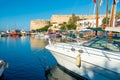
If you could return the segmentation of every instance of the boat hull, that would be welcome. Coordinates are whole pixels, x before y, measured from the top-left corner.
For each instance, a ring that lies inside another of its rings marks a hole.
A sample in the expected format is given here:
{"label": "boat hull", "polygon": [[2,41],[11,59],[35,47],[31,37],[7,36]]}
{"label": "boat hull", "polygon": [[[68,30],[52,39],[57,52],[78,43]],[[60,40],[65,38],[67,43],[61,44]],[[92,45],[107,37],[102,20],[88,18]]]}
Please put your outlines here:
{"label": "boat hull", "polygon": [[[101,57],[98,57],[98,58],[97,57],[93,55],[94,56],[89,55],[91,54],[88,54],[86,57],[86,52],[84,55],[84,53],[80,56],[81,58],[81,65],[79,68],[76,64],[77,60],[77,56],[75,57],[69,56],[71,55],[66,55],[65,53],[59,52],[56,50],[51,49],[47,47],[48,51],[49,49],[50,51],[56,59],[58,63],[59,64],[67,69],[68,69],[74,73],[75,73],[88,79],[89,80],[119,80],[120,78],[120,74],[116,72],[110,70],[104,67],[102,67],[98,65],[99,63],[99,60],[97,65],[96,63],[95,65],[97,59],[99,58],[102,59]],[[88,61],[87,61],[83,58],[91,57],[89,56],[93,57],[91,58],[97,58],[96,60],[94,59],[93,60],[95,61],[92,61],[88,59]],[[105,59],[103,58],[107,59],[104,57],[102,58]],[[75,55],[77,55],[76,53]]]}

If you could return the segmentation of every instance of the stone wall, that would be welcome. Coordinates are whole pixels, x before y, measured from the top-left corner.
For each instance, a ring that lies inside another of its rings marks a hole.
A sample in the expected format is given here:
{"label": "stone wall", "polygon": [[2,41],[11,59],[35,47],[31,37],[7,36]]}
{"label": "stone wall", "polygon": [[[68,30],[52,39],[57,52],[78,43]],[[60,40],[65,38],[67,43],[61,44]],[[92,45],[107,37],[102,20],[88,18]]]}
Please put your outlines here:
{"label": "stone wall", "polygon": [[[96,15],[76,15],[80,17],[80,19],[95,19],[96,17]],[[99,18],[103,18],[107,16],[106,15],[99,15]]]}
{"label": "stone wall", "polygon": [[[50,20],[51,24],[52,23],[62,24],[64,22],[68,22],[70,17],[73,15],[52,15],[51,19]],[[83,19],[91,19],[96,18],[96,15],[77,15],[75,16],[80,16],[78,17],[82,20]],[[99,18],[103,18],[107,15],[99,15]]]}
{"label": "stone wall", "polygon": [[50,23],[52,23],[63,24],[63,22],[68,22],[70,17],[72,16],[70,15],[52,15],[51,20],[50,18]]}
{"label": "stone wall", "polygon": [[[49,24],[49,23],[54,24],[63,24],[63,22],[68,22],[70,17],[73,15],[52,15],[52,16],[50,20],[51,21],[41,20],[32,20],[30,24],[30,30],[35,30],[43,27]],[[75,15],[80,17],[80,20],[87,19],[95,19],[96,17],[96,15]],[[99,18],[103,18],[107,15],[99,15]]]}
{"label": "stone wall", "polygon": [[35,30],[43,27],[49,24],[49,21],[45,20],[32,20],[30,23],[30,31],[33,30]]}

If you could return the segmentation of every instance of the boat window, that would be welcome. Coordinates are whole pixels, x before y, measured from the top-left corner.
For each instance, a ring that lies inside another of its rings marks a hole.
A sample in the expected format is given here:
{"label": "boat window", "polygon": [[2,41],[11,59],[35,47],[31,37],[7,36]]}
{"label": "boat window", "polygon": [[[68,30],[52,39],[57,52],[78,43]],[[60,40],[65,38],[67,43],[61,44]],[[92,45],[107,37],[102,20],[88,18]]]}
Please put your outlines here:
{"label": "boat window", "polygon": [[98,38],[93,38],[89,41],[84,43],[83,45],[88,47],[89,46],[93,44],[100,39]]}
{"label": "boat window", "polygon": [[95,39],[90,41],[86,43],[84,43],[84,47],[85,46],[98,49],[104,50],[115,51],[120,52],[120,41],[119,43],[113,42],[112,43],[108,42],[109,41],[104,38],[101,39]]}
{"label": "boat window", "polygon": [[113,51],[120,51],[119,47],[115,45],[111,44],[113,43],[108,43],[106,47],[110,50]]}

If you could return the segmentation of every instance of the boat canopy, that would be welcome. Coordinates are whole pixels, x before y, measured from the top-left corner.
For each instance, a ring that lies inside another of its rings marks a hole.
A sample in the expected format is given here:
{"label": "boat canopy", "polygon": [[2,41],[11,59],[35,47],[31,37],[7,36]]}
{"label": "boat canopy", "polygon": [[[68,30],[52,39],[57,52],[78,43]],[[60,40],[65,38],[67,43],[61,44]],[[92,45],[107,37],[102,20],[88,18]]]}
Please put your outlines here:
{"label": "boat canopy", "polygon": [[103,28],[99,27],[97,28],[88,28],[86,29],[90,29],[94,31],[105,31],[101,29]]}
{"label": "boat canopy", "polygon": [[105,30],[106,31],[118,32],[120,32],[120,27],[106,27]]}

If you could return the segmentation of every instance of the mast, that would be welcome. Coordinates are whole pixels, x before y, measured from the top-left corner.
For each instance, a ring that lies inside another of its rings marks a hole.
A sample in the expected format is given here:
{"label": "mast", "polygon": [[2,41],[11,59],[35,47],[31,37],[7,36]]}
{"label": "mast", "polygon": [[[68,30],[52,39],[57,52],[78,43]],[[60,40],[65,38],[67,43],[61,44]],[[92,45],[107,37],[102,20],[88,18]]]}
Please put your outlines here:
{"label": "mast", "polygon": [[113,0],[112,8],[111,17],[110,23],[110,27],[114,27],[115,14],[115,8],[116,4],[115,0]]}
{"label": "mast", "polygon": [[[98,24],[99,12],[98,13],[99,9],[98,11],[99,7],[98,4],[99,6],[99,0],[97,0],[96,3],[96,28],[98,28]],[[96,30],[95,35],[97,35],[97,31]]]}
{"label": "mast", "polygon": [[[111,17],[110,23],[110,27],[114,27],[115,19],[115,8],[116,4],[115,0],[113,0],[112,8]],[[113,35],[111,30],[109,33],[109,42],[112,42],[112,37]]]}
{"label": "mast", "polygon": [[106,0],[106,28],[108,25],[108,1],[110,0]]}

